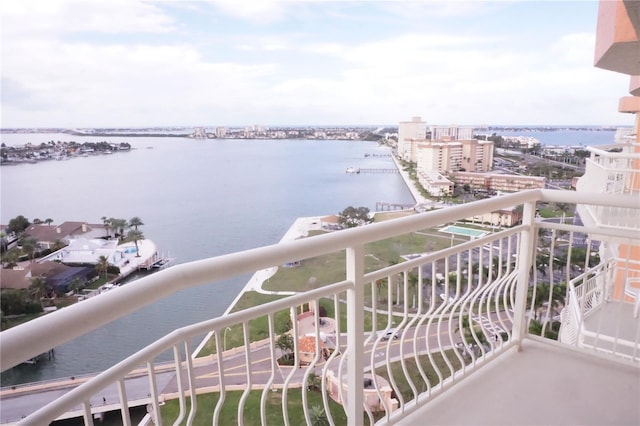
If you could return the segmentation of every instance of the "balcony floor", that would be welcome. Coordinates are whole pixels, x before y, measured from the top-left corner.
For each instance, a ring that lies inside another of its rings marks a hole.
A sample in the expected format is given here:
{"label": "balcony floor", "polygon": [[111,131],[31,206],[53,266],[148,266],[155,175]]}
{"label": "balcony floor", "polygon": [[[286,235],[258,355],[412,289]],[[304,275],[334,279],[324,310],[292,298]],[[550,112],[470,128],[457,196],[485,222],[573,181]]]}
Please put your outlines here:
{"label": "balcony floor", "polygon": [[527,339],[520,353],[514,349],[502,355],[444,393],[416,412],[397,423],[401,425],[503,425],[640,425],[640,368],[597,357],[552,343],[541,342]]}

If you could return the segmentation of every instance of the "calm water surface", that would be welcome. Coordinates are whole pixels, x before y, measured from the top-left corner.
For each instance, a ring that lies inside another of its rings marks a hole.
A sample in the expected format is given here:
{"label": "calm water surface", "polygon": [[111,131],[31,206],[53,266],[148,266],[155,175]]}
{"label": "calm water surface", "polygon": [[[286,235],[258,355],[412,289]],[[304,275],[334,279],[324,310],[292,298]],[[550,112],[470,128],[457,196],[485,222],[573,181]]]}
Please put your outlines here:
{"label": "calm water surface", "polygon": [[[0,168],[1,201],[0,222],[5,224],[20,213],[31,220],[51,218],[57,223],[69,220],[101,223],[101,216],[127,218],[138,216],[144,220],[143,232],[163,250],[181,263],[278,242],[297,217],[333,214],[348,206],[366,206],[374,211],[376,202],[413,203],[412,197],[398,174],[345,174],[346,167],[389,168],[394,166],[389,158],[364,157],[364,153],[384,153],[388,150],[370,142],[289,140],[199,140],[168,138],[79,137],[60,134],[2,134],[2,141],[8,145],[37,144],[51,140],[129,142],[135,149],[130,152]],[[65,377],[100,371],[177,327],[221,315],[245,284],[249,275],[222,282],[203,286],[178,293],[56,349],[56,358],[36,366],[22,366],[2,375],[2,385]],[[557,132],[509,133],[535,137],[547,145],[597,145],[613,143],[614,131],[558,131]]]}
{"label": "calm water surface", "polygon": [[[364,153],[387,153],[387,149],[370,142],[286,140],[199,140],[168,138],[81,137],[65,135],[24,135],[2,134],[2,141],[8,145],[62,140],[128,142],[136,149],[128,152],[0,168],[1,201],[0,222],[5,224],[20,213],[31,220],[51,218],[57,223],[74,220],[100,224],[102,216],[128,218],[139,216],[144,220],[143,233],[165,251],[181,263],[278,242],[297,217],[334,214],[349,206],[366,206],[374,211],[376,202],[413,203],[412,197],[398,174],[345,174],[346,167],[394,168],[391,158],[365,158]],[[36,366],[22,366],[2,375],[2,385],[80,375],[102,370],[175,328],[221,315],[246,283],[249,275],[180,292],[78,339],[56,348],[56,358]]]}

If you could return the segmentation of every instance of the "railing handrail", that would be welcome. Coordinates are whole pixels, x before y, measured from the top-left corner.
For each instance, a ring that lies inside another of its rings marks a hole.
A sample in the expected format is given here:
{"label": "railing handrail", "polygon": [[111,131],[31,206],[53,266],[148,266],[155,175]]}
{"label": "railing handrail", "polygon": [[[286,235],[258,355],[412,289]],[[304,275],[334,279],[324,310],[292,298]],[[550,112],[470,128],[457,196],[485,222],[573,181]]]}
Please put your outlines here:
{"label": "railing handrail", "polygon": [[595,147],[591,146],[587,147],[587,151],[591,152],[591,153],[602,157],[626,159],[640,159],[640,153],[628,152],[613,152],[603,149],[605,146],[609,148],[620,148],[629,146],[631,144],[625,144],[621,143],[619,144],[615,144],[607,145],[599,147]]}
{"label": "railing handrail", "polygon": [[[0,366],[3,371],[134,311],[181,290],[282,264],[288,261],[309,258],[385,239],[417,230],[440,226],[446,223],[474,216],[477,212],[495,211],[512,206],[539,201],[551,201],[567,203],[582,203],[629,208],[638,208],[636,200],[624,196],[535,189],[428,212],[394,220],[323,235],[263,247],[177,265],[136,281],[136,285],[122,287],[107,293],[46,315],[0,333]],[[57,333],[50,333],[53,328]]]}

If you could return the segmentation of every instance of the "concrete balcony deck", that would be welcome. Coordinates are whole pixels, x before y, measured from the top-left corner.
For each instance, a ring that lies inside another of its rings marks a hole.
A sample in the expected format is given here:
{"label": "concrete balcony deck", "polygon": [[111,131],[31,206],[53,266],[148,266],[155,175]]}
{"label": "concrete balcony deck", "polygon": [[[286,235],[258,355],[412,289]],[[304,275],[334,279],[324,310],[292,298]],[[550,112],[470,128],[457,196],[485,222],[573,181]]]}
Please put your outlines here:
{"label": "concrete balcony deck", "polygon": [[549,341],[525,339],[521,352],[513,349],[501,354],[495,361],[490,362],[426,405],[397,423],[401,425],[556,425],[640,425],[640,369],[636,366],[604,358]]}

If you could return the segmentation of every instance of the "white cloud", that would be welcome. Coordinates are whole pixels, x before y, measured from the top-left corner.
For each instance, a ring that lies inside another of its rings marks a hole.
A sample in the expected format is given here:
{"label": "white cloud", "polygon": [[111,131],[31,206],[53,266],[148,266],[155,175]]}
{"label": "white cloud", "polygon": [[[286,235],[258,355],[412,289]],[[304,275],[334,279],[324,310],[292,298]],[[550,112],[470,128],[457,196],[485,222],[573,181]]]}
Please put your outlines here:
{"label": "white cloud", "polygon": [[[400,22],[360,36],[369,26],[346,25],[340,37],[333,37],[326,23],[338,25],[336,21],[318,21],[318,30],[288,19],[290,2],[216,2],[226,13],[261,23],[243,26],[237,22],[221,28],[195,25],[185,17],[211,13],[210,3],[185,4],[176,15],[169,15],[174,8],[140,2],[114,3],[48,1],[40,3],[18,1],[4,7],[2,32],[3,126],[225,125],[251,122],[268,124],[359,123],[366,124],[391,123],[420,114],[432,124],[514,123],[613,123],[625,120],[616,111],[617,98],[626,93],[628,78],[596,69],[591,65],[594,37],[591,33],[557,31],[555,41],[533,45],[517,42],[489,30],[480,33],[431,26],[404,28]],[[454,2],[454,6],[419,3],[420,8],[434,7],[440,15],[465,6],[462,17],[474,10],[474,4]],[[282,19],[283,25],[267,26],[272,19]],[[302,2],[312,8],[326,4]],[[159,38],[140,37],[161,33]],[[165,32],[174,31],[170,40]]]}
{"label": "white cloud", "polygon": [[256,23],[264,23],[276,21],[283,19],[287,10],[285,1],[279,0],[209,0],[207,1],[220,10],[224,14],[243,19]]}
{"label": "white cloud", "polygon": [[49,37],[58,37],[63,34],[89,32],[93,32],[113,34],[130,33],[155,33],[172,31],[174,27],[174,21],[153,4],[137,0],[81,1],[83,0],[22,0],[3,2],[2,10],[3,20],[2,36],[11,39]]}

